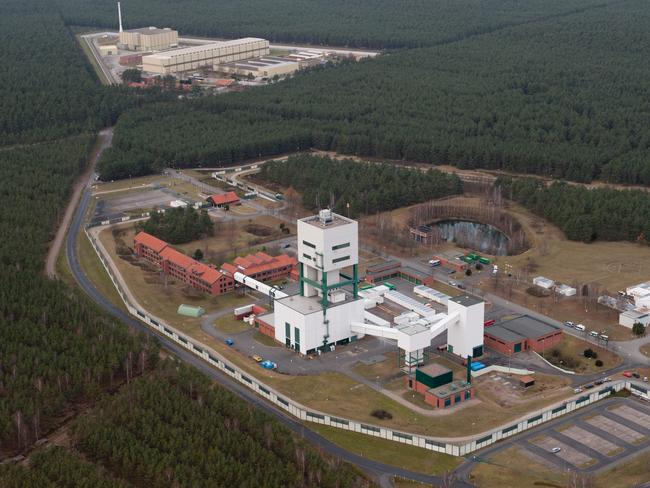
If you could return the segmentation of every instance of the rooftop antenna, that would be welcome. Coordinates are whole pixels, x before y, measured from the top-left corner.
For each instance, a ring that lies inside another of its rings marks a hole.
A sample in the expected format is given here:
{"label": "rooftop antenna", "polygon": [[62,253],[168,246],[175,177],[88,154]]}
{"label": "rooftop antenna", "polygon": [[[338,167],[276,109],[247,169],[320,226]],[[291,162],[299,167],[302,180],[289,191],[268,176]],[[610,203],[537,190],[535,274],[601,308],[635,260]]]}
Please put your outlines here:
{"label": "rooftop antenna", "polygon": [[117,2],[118,13],[119,25],[119,31],[120,33],[123,32],[122,21],[121,6],[120,2]]}

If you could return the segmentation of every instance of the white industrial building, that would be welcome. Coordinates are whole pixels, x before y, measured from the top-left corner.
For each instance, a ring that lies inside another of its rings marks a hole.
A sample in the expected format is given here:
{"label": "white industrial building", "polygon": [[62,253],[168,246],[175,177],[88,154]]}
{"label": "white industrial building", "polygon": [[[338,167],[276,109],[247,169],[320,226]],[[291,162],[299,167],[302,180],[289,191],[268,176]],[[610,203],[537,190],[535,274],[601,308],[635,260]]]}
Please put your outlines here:
{"label": "white industrial building", "polygon": [[169,49],[178,46],[178,32],[169,28],[160,29],[152,26],[150,27],[126,30],[123,30],[122,19],[121,6],[120,2],[117,2],[118,11],[119,33],[119,38],[118,47],[128,50],[137,51],[152,51]]}
{"label": "white industrial building", "polygon": [[258,78],[271,78],[275,76],[284,76],[296,72],[300,67],[299,63],[294,61],[278,57],[270,57],[257,58],[239,62],[225,63],[214,66],[214,71],[244,76],[252,76]]}
{"label": "white industrial building", "polygon": [[267,56],[270,52],[269,42],[265,39],[253,38],[243,38],[228,41],[224,41],[178,49],[142,56],[142,67],[143,71],[156,74],[165,75],[191,71],[206,67],[213,69],[214,65]]}
{"label": "white industrial building", "polygon": [[[482,356],[483,350],[484,304],[482,300],[469,296],[450,298],[446,301],[448,313],[440,313],[413,298],[382,285],[358,291],[358,222],[324,209],[317,215],[298,220],[298,255],[300,271],[300,292],[292,296],[238,273],[234,275],[235,280],[249,287],[267,294],[274,300],[274,312],[259,316],[259,320],[273,327],[276,340],[302,354],[331,351],[338,345],[361,339],[365,334],[395,340],[401,351],[402,367],[409,371],[424,361],[424,351],[436,336],[447,331],[448,351],[464,358]],[[372,313],[372,308],[386,299],[406,310],[395,318],[392,323]],[[352,276],[343,276],[342,269],[352,267]]]}
{"label": "white industrial building", "polygon": [[650,325],[650,282],[645,282],[627,288],[625,292],[626,296],[632,299],[634,303],[634,309],[622,312],[619,316],[619,324],[629,328],[632,328],[635,323],[641,323],[646,326]]}

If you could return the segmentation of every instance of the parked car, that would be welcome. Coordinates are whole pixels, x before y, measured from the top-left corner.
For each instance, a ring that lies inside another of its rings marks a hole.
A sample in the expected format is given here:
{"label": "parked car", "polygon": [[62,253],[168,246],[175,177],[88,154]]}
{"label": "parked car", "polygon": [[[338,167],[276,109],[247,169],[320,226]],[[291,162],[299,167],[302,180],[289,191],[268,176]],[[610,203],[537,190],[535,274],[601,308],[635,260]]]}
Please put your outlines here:
{"label": "parked car", "polygon": [[582,392],[583,390],[583,389],[579,387],[574,389],[574,394],[578,394]]}
{"label": "parked car", "polygon": [[648,382],[648,378],[649,377],[645,376],[643,377],[643,381],[647,383]]}
{"label": "parked car", "polygon": [[590,384],[592,383],[585,385],[584,386],[585,389],[590,389],[594,387],[594,384]]}
{"label": "parked car", "polygon": [[553,453],[557,453],[561,452],[561,448],[559,447],[555,447],[551,449],[552,454]]}
{"label": "parked car", "polygon": [[253,355],[252,358],[255,361],[259,363],[263,361],[263,358],[261,356],[257,355]]}
{"label": "parked car", "polygon": [[571,321],[565,321],[564,324],[565,326],[573,328],[575,325],[575,323]]}
{"label": "parked car", "polygon": [[638,379],[640,378],[640,374],[636,372],[633,372],[632,375],[634,378]]}
{"label": "parked car", "polygon": [[628,378],[631,378],[632,376],[632,372],[628,371],[626,371],[623,373],[623,377],[624,376]]}
{"label": "parked car", "polygon": [[579,330],[580,331],[585,331],[585,326],[581,324],[577,324],[576,326],[575,324],[575,329]]}
{"label": "parked car", "polygon": [[601,385],[605,382],[602,380],[597,380],[593,383],[596,385]]}
{"label": "parked car", "polygon": [[591,331],[589,332],[590,336],[594,337],[598,337],[599,335],[600,334],[596,331]]}
{"label": "parked car", "polygon": [[232,346],[234,345],[234,341],[231,339],[229,338],[225,340],[225,342],[228,346]]}

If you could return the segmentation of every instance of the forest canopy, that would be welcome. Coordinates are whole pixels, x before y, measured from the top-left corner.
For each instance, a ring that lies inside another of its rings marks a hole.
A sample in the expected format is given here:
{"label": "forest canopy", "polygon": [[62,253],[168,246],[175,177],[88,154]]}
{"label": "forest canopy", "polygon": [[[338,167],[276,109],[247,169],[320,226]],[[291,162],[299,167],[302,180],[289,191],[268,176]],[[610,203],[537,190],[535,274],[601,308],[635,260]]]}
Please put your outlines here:
{"label": "forest canopy", "polygon": [[[181,4],[173,0],[140,0],[121,4],[126,28],[145,27],[152,25],[175,28],[183,35],[191,34],[206,37],[231,38],[247,36],[262,37],[274,41],[358,47],[393,48],[428,46],[457,40],[469,36],[482,34],[508,26],[582,10],[602,4],[599,0],[365,0],[351,2],[344,0],[315,1],[311,0],[275,0],[271,6],[267,0],[197,0]],[[111,0],[56,0],[67,24],[117,29],[116,3]]]}
{"label": "forest canopy", "polygon": [[130,111],[117,124],[114,146],[104,157],[100,167],[102,178],[109,179],[152,173],[170,164],[177,166],[225,165],[248,159],[314,148],[359,156],[455,165],[461,168],[489,168],[585,182],[597,179],[620,183],[650,184],[650,104],[645,80],[650,79],[650,39],[646,34],[650,19],[650,4],[641,0],[629,0],[534,23],[504,29],[455,43],[388,54],[369,60],[300,74],[288,81],[236,94],[203,98],[188,103],[160,104]]}
{"label": "forest canopy", "polygon": [[158,211],[151,212],[150,218],[139,224],[138,229],[153,235],[171,244],[180,244],[196,240],[205,236],[209,236],[213,235],[214,229],[213,223],[205,210],[198,211],[190,206],[183,208],[173,208],[165,210],[164,212]]}
{"label": "forest canopy", "polygon": [[501,187],[505,197],[520,203],[538,215],[543,217],[556,225],[564,232],[568,239],[589,242],[596,240],[615,241],[631,241],[647,245],[650,241],[650,193],[639,190],[619,190],[608,188],[588,189],[584,187],[561,182],[555,182],[549,186],[540,180],[532,178],[519,179],[499,178],[496,184]]}
{"label": "forest canopy", "polygon": [[370,214],[402,207],[455,194],[462,193],[462,183],[456,175],[432,169],[425,171],[408,168],[403,168],[390,164],[361,162],[350,159],[338,160],[327,157],[308,155],[291,156],[286,161],[273,161],[264,165],[259,176],[264,179],[286,187],[292,187],[302,194],[302,204],[310,210],[318,210],[327,206],[334,202],[332,209],[340,213],[356,217],[361,214]]}

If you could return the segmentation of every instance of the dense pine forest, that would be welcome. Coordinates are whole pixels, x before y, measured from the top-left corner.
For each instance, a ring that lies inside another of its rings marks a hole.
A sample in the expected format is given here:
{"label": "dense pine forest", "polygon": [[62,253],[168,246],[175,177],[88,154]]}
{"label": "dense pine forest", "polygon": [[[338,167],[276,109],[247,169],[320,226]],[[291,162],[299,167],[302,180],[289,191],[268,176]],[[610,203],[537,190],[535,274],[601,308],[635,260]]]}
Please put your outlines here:
{"label": "dense pine forest", "polygon": [[0,485],[11,488],[29,486],[68,486],[117,487],[134,486],[215,487],[334,487],[339,488],[370,487],[371,483],[350,466],[322,455],[306,443],[298,439],[268,416],[222,388],[217,388],[205,377],[187,367],[166,360],[156,370],[124,387],[113,397],[103,399],[101,406],[74,422],[70,429],[75,449],[69,452],[56,447],[35,455],[30,469],[16,466],[0,468]]}
{"label": "dense pine forest", "polygon": [[121,112],[128,108],[141,105],[145,100],[157,100],[170,99],[172,95],[159,93],[155,90],[144,95],[135,91],[116,87],[105,87],[98,84],[91,67],[86,60],[73,35],[65,25],[61,17],[52,11],[51,3],[31,0],[28,5],[14,0],[3,0],[0,4],[2,11],[0,18],[0,59],[3,67],[0,71],[0,145],[38,142],[95,130],[114,123]]}
{"label": "dense pine forest", "polygon": [[630,190],[624,191],[605,188],[593,189],[557,182],[549,186],[537,179],[527,178],[521,179],[499,178],[496,184],[502,187],[504,197],[520,203],[527,208],[558,226],[569,239],[590,242],[596,239],[610,241],[631,241],[647,245],[650,241],[650,193],[638,190]]}
{"label": "dense pine forest", "polygon": [[198,211],[191,207],[169,209],[164,212],[152,212],[150,218],[138,225],[138,229],[153,235],[171,244],[180,244],[196,240],[204,236],[213,235],[214,229],[214,225],[205,210]]}
{"label": "dense pine forest", "polygon": [[292,187],[302,195],[302,203],[307,209],[316,210],[334,201],[333,209],[341,213],[354,217],[402,207],[429,200],[462,193],[462,183],[456,175],[448,174],[433,169],[423,172],[384,163],[376,164],[361,162],[350,159],[339,160],[311,155],[290,156],[286,161],[274,161],[264,165],[259,176],[263,179],[287,187]]}
{"label": "dense pine forest", "polygon": [[205,98],[182,104],[164,104],[128,112],[117,124],[114,149],[106,153],[100,168],[104,179],[155,172],[170,163],[180,166],[226,164],[254,157],[314,148],[356,155],[454,165],[463,168],[487,168],[537,174],[585,182],[600,178],[611,182],[650,184],[650,105],[645,80],[650,79],[650,39],[646,34],[650,19],[650,5],[642,0],[626,0],[547,20],[516,26],[440,46],[389,53],[371,60],[300,74],[291,80],[239,94]]}
{"label": "dense pine forest", "polygon": [[[358,47],[391,48],[430,46],[492,31],[506,26],[538,20],[583,10],[602,4],[602,0],[369,0],[351,2],[343,0],[318,1],[312,0],[278,0],[270,4],[264,0],[195,0],[181,3],[171,0],[141,0],[122,4],[126,28],[173,25],[181,34],[223,38],[231,38],[251,35],[277,41]],[[117,29],[116,4],[111,0],[57,0],[68,24]]]}

